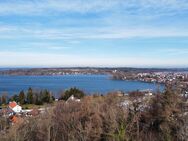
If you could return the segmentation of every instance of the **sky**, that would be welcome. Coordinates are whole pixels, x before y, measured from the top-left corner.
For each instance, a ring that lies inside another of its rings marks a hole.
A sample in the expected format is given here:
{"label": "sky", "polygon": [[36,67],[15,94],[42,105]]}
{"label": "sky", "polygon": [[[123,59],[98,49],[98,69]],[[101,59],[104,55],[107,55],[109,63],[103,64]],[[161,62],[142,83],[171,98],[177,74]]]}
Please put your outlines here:
{"label": "sky", "polygon": [[0,67],[188,67],[188,0],[0,0]]}

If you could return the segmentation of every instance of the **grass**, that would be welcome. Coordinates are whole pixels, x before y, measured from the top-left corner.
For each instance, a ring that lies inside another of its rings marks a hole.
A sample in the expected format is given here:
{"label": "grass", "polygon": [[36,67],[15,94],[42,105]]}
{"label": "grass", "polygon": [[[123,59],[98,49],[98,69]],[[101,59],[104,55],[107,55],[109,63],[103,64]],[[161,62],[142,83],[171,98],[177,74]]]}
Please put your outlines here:
{"label": "grass", "polygon": [[[21,109],[37,109],[47,107],[45,106],[49,104],[46,104],[41,105],[29,104],[25,104],[23,105],[19,105],[23,108]],[[8,104],[4,104],[0,106],[0,108],[2,108],[3,109],[8,107]],[[49,105],[53,105],[56,103],[52,103]]]}
{"label": "grass", "polygon": [[44,107],[44,105],[40,105],[30,104],[25,104],[20,106],[22,106],[22,109],[35,109],[38,108],[36,109]]}

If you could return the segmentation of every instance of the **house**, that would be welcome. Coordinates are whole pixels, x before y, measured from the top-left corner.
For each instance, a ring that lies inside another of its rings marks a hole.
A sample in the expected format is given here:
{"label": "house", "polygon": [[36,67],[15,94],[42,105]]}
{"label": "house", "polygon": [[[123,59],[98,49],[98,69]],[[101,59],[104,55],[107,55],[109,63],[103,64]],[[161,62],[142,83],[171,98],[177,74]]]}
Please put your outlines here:
{"label": "house", "polygon": [[120,107],[121,106],[125,108],[127,108],[133,103],[129,100],[128,99],[124,100],[124,101],[120,103]]}
{"label": "house", "polygon": [[13,125],[19,123],[23,123],[24,121],[25,120],[21,117],[17,115],[13,115],[9,117],[9,119],[12,124]]}
{"label": "house", "polygon": [[66,102],[67,103],[74,101],[75,102],[80,102],[80,99],[75,98],[73,94],[72,96],[70,96]]}
{"label": "house", "polygon": [[119,97],[123,97],[124,96],[124,92],[120,91],[118,91],[114,94]]}
{"label": "house", "polygon": [[122,96],[127,95],[122,91],[115,91],[113,92],[109,92],[108,95],[109,95],[120,97],[124,97]]}
{"label": "house", "polygon": [[19,113],[22,112],[22,107],[18,105],[14,100],[13,102],[9,102],[9,108],[15,112],[15,113]]}
{"label": "house", "polygon": [[145,96],[150,96],[154,95],[150,92],[146,93],[145,92]]}
{"label": "house", "polygon": [[11,116],[10,117],[10,121],[14,124],[18,122],[18,118],[14,115],[13,115]]}

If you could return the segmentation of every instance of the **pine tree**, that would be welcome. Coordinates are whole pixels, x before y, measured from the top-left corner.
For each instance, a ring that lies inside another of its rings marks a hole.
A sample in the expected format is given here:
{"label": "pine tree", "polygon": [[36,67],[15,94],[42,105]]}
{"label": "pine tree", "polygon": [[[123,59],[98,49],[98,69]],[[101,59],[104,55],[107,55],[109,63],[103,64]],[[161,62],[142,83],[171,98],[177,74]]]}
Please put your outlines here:
{"label": "pine tree", "polygon": [[2,105],[2,101],[0,96],[0,107]]}
{"label": "pine tree", "polygon": [[48,103],[52,102],[51,101],[51,95],[49,91],[48,90],[44,90],[43,92],[42,90],[42,101]]}
{"label": "pine tree", "polygon": [[2,105],[3,104],[7,104],[7,95],[5,94],[3,94],[1,98]]}
{"label": "pine tree", "polygon": [[23,90],[22,90],[19,95],[19,100],[20,104],[25,104],[25,94]]}
{"label": "pine tree", "polygon": [[29,88],[27,94],[27,103],[29,104],[33,104],[33,92],[32,88]]}
{"label": "pine tree", "polygon": [[11,101],[19,102],[19,96],[15,94],[16,95],[14,95],[8,100]]}

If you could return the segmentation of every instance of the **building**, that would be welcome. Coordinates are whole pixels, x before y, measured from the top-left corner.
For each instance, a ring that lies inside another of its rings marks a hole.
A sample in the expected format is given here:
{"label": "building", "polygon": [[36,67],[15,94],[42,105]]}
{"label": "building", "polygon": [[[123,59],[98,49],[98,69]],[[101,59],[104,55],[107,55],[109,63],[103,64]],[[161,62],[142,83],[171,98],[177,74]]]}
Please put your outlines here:
{"label": "building", "polygon": [[73,102],[80,102],[81,100],[74,97],[74,95],[70,96],[68,100],[67,99],[66,103]]}
{"label": "building", "polygon": [[9,102],[9,108],[15,112],[15,113],[19,113],[22,112],[22,107],[18,105],[14,100],[13,102]]}

